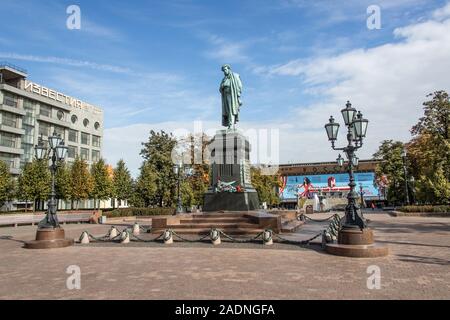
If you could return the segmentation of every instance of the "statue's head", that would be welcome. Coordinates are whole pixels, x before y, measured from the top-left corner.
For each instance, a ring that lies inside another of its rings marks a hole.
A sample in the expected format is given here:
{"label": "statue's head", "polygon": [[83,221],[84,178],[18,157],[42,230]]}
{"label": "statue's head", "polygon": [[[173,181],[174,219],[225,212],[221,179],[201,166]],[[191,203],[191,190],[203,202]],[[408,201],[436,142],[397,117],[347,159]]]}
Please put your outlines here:
{"label": "statue's head", "polygon": [[231,71],[231,66],[228,64],[226,64],[221,67],[223,68],[221,68],[225,75],[228,75]]}

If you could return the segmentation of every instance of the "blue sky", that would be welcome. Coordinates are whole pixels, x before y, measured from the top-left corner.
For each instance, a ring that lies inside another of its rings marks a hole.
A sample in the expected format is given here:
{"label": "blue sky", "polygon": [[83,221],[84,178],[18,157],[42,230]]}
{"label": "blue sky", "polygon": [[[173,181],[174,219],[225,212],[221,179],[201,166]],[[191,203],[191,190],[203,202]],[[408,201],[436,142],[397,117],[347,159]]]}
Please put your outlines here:
{"label": "blue sky", "polygon": [[[222,76],[220,66],[230,62],[234,71],[239,73],[244,83],[244,104],[241,115],[242,127],[277,128],[281,131],[280,162],[295,162],[331,160],[337,155],[328,146],[322,127],[331,113],[337,114],[348,98],[372,116],[373,136],[361,157],[369,157],[383,138],[408,139],[410,127],[420,115],[421,104],[430,90],[449,89],[449,81],[444,77],[432,76],[441,71],[434,64],[446,60],[434,51],[428,55],[430,78],[416,77],[408,70],[416,68],[419,75],[424,73],[416,66],[422,63],[424,50],[446,39],[450,10],[446,2],[425,0],[369,1],[246,0],[234,1],[179,0],[163,1],[31,1],[0,0],[1,19],[0,24],[0,58],[27,69],[32,80],[102,107],[105,113],[105,142],[104,155],[110,163],[124,157],[135,173],[141,160],[138,154],[140,142],[146,139],[146,133],[150,128],[172,130],[179,127],[190,127],[193,120],[203,120],[206,126],[220,128],[220,97],[217,89]],[[81,30],[66,29],[66,9],[71,3],[81,7]],[[366,27],[367,7],[373,4],[380,5],[382,29],[370,30]],[[362,80],[358,78],[373,66],[378,72],[368,72]],[[401,99],[411,91],[415,92],[412,98]],[[401,61],[409,61],[415,65],[403,65]],[[391,82],[393,76],[395,80],[395,92]],[[422,35],[427,32],[435,38]]]}

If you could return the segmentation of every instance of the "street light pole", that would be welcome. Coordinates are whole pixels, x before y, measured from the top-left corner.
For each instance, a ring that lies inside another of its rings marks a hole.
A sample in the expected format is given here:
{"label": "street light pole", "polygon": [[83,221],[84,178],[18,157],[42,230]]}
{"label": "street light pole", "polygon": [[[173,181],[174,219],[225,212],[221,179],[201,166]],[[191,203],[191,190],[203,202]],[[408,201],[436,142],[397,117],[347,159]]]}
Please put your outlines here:
{"label": "street light pole", "polygon": [[410,204],[408,186],[407,168],[406,166],[407,154],[405,149],[404,148],[402,152],[403,166],[404,175],[405,185],[405,205],[409,205]]}
{"label": "street light pole", "polygon": [[73,239],[65,239],[65,232],[60,226],[57,215],[56,191],[55,184],[55,178],[58,165],[57,166],[58,161],[64,161],[68,148],[64,145],[64,141],[56,132],[48,138],[49,149],[45,146],[42,137],[39,138],[38,143],[35,147],[35,155],[37,160],[42,161],[46,161],[47,155],[51,155],[51,164],[49,167],[51,174],[51,189],[46,216],[39,222],[36,236],[36,240],[27,242],[25,248],[36,249],[59,248],[69,246],[73,244]]}
{"label": "street light pole", "polygon": [[360,182],[360,191],[361,203],[361,207],[364,207],[364,193],[362,184]]}
{"label": "street light pole", "polygon": [[[331,142],[333,150],[338,150],[343,151],[346,155],[348,160],[347,169],[349,177],[349,183],[350,191],[347,196],[348,202],[345,212],[346,212],[344,226],[348,228],[357,228],[364,229],[366,225],[359,207],[357,203],[358,195],[355,189],[356,185],[354,175],[354,168],[358,166],[359,160],[354,152],[363,146],[363,139],[366,135],[368,123],[368,120],[364,119],[362,114],[352,107],[351,103],[347,102],[345,109],[341,110],[347,130],[347,146],[340,148],[335,147],[338,132],[340,125],[336,123],[333,117],[330,117],[329,123],[325,127],[328,137]],[[340,155],[337,160],[339,165],[343,165],[343,159]]]}
{"label": "street light pole", "polygon": [[[362,114],[352,107],[351,103],[348,101],[345,108],[341,111],[347,130],[347,146],[340,148],[334,147],[336,142],[340,125],[331,116],[329,122],[325,126],[326,131],[333,150],[339,150],[344,152],[347,157],[347,169],[349,177],[349,184],[350,190],[347,197],[347,205],[345,211],[345,221],[338,233],[337,244],[333,243],[328,243],[325,247],[327,252],[336,255],[352,257],[376,257],[388,255],[388,247],[381,245],[375,245],[372,231],[367,225],[360,208],[357,203],[358,194],[355,190],[356,185],[354,174],[354,169],[359,165],[359,160],[355,152],[362,147],[367,132],[368,120],[363,118]],[[340,166],[344,166],[344,159],[339,155],[337,161]]]}
{"label": "street light pole", "polygon": [[184,212],[182,204],[181,194],[180,192],[181,172],[183,168],[183,163],[181,162],[176,164],[173,167],[174,174],[176,175],[177,181],[177,205],[176,214],[180,214]]}

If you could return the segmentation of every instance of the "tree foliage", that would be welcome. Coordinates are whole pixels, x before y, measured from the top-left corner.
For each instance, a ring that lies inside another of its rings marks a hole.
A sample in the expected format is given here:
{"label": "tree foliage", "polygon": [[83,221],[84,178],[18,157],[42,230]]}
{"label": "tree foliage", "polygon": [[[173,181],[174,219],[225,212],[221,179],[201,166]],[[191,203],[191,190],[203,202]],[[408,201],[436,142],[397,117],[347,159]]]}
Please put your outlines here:
{"label": "tree foliage", "polygon": [[450,203],[450,142],[449,138],[450,124],[450,103],[448,94],[442,90],[429,95],[431,100],[424,102],[424,116],[420,118],[417,124],[412,127],[411,132],[413,136],[410,142],[404,145],[400,142],[395,142],[391,140],[383,141],[378,151],[373,155],[382,161],[375,170],[378,177],[384,174],[388,176],[389,183],[388,190],[388,200],[394,202],[405,201],[405,180],[401,155],[402,149],[405,148],[407,152],[407,171],[409,177],[414,177],[414,183],[408,181],[409,196],[421,203],[435,203],[446,204]]}
{"label": "tree foliage", "polygon": [[99,208],[99,202],[102,200],[106,200],[110,198],[112,194],[112,178],[105,162],[102,158],[100,160],[94,163],[91,168],[92,186],[91,190],[90,195],[94,200],[94,209]]}
{"label": "tree foliage", "polygon": [[251,177],[253,186],[257,190],[260,203],[266,202],[270,206],[278,205],[279,203],[278,189],[280,182],[278,173],[276,174],[265,174],[262,168],[258,167],[251,167]]}
{"label": "tree foliage", "polygon": [[40,160],[34,160],[30,163],[26,163],[18,179],[18,183],[17,194],[18,199],[27,201],[32,200],[35,204],[37,200],[38,201],[47,201],[51,190],[51,176],[50,172],[48,168],[48,159],[44,159]]}
{"label": "tree foliage", "polygon": [[123,159],[119,160],[113,173],[113,182],[112,180],[113,188],[112,186],[114,197],[121,201],[130,199],[133,191],[132,180],[130,173]]}
{"label": "tree foliage", "polygon": [[147,207],[159,203],[160,195],[157,194],[158,190],[156,182],[158,178],[158,174],[155,170],[153,165],[146,160],[141,167],[139,176],[134,185],[134,194],[131,200],[133,205],[139,207]]}
{"label": "tree foliage", "polygon": [[71,195],[72,181],[71,179],[70,168],[65,162],[59,164],[56,173],[55,179],[55,183],[56,195],[57,199],[65,200],[69,200]]}
{"label": "tree foliage", "polygon": [[77,157],[71,167],[70,174],[72,184],[70,198],[76,202],[76,208],[78,208],[79,202],[82,200],[88,200],[93,188],[93,182],[86,161],[78,157]]}
{"label": "tree foliage", "polygon": [[389,185],[387,189],[387,199],[394,203],[403,203],[405,200],[405,178],[404,174],[402,153],[404,148],[404,144],[401,141],[383,140],[377,152],[372,156],[376,159],[381,160],[375,171],[376,178],[378,179],[385,175],[389,181]]}
{"label": "tree foliage", "polygon": [[7,201],[11,199],[12,194],[14,190],[14,180],[11,175],[9,171],[9,168],[5,162],[0,160],[0,207]]}
{"label": "tree foliage", "polygon": [[[176,140],[171,133],[169,134],[163,131],[157,132],[151,130],[149,138],[146,143],[142,143],[143,147],[140,154],[145,159],[145,165],[141,168],[145,168],[147,174],[151,171],[154,176],[155,180],[154,182],[156,186],[154,201],[160,206],[171,206],[175,197],[176,187],[176,179],[173,172],[172,152],[176,144]],[[149,190],[147,186],[147,195]]]}

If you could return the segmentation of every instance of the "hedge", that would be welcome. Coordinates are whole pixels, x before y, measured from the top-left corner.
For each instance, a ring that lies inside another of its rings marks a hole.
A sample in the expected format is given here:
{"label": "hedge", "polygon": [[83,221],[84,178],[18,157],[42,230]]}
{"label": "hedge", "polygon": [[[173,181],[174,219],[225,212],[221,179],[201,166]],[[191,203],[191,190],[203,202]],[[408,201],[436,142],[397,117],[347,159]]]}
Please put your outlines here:
{"label": "hedge", "polygon": [[450,213],[450,205],[428,205],[416,206],[410,205],[412,206],[404,206],[397,209],[398,211],[403,212],[413,213],[416,212],[439,213]]}
{"label": "hedge", "polygon": [[107,217],[110,218],[116,217],[139,216],[144,216],[167,215],[171,215],[175,212],[175,208],[162,208],[156,207],[158,208],[124,208],[116,209],[109,211],[103,212],[102,215]]}

